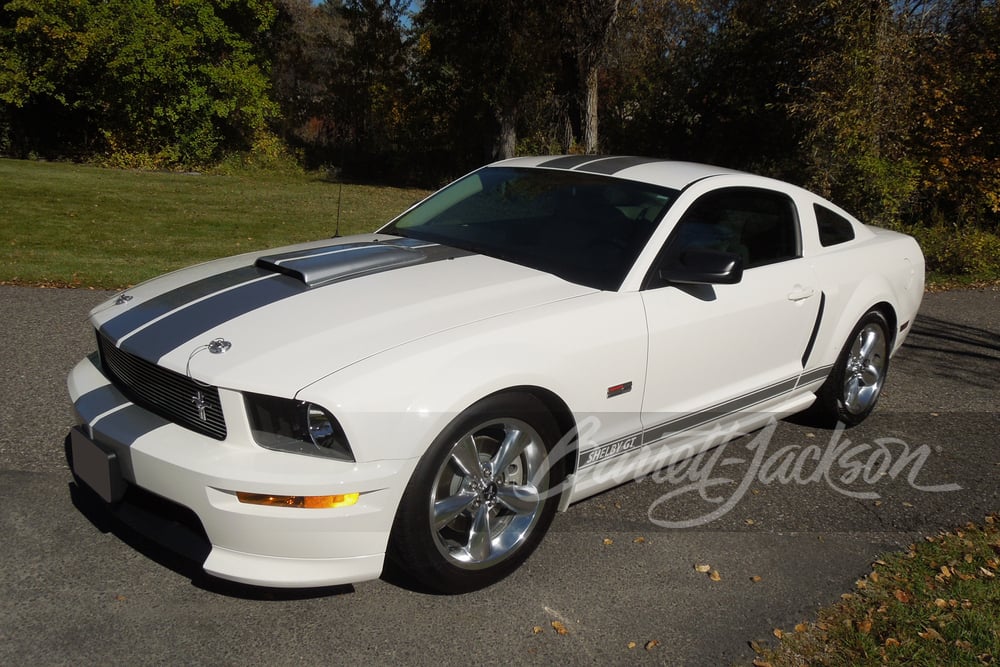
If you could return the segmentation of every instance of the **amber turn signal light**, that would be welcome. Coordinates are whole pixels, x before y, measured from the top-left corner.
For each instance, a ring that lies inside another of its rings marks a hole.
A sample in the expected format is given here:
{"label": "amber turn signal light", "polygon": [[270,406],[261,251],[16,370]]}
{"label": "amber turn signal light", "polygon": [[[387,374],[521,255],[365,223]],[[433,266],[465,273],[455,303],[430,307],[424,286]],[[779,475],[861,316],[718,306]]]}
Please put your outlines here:
{"label": "amber turn signal light", "polygon": [[358,502],[360,494],[356,493],[316,496],[294,496],[261,494],[244,492],[236,492],[237,498],[241,503],[271,506],[315,509],[320,508],[325,509],[350,506]]}

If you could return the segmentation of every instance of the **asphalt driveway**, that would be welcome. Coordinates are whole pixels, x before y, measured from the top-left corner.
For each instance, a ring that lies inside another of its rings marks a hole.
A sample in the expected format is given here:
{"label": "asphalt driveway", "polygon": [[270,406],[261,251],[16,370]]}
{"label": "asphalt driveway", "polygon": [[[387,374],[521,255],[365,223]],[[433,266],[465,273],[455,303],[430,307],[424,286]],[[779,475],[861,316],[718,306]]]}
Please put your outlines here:
{"label": "asphalt driveway", "polygon": [[[95,345],[84,316],[107,292],[0,287],[0,370],[4,379],[0,390],[0,664],[248,664],[453,664],[520,663],[617,664],[641,661],[679,665],[750,663],[749,641],[769,639],[774,627],[789,628],[848,590],[881,552],[902,548],[919,537],[1000,510],[1000,292],[955,291],[928,295],[907,346],[893,361],[886,390],[875,414],[861,426],[841,433],[788,422],[578,504],[559,516],[538,551],[517,573],[490,589],[459,597],[433,597],[379,580],[335,589],[288,591],[249,588],[205,578],[194,562],[151,541],[114,518],[75,489],[63,457],[63,443],[72,422],[65,389],[66,372]],[[705,563],[720,574],[718,582],[694,568]]]}

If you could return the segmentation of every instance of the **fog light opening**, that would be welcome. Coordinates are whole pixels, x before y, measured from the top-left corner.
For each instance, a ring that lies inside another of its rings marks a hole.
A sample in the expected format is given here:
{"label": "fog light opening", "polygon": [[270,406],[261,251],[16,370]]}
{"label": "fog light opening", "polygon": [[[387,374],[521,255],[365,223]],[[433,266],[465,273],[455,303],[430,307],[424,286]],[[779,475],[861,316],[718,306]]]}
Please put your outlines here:
{"label": "fog light opening", "polygon": [[236,496],[241,503],[270,506],[315,509],[327,509],[351,506],[357,503],[360,497],[360,493],[353,493],[316,496],[301,496],[273,495],[243,492],[237,492]]}

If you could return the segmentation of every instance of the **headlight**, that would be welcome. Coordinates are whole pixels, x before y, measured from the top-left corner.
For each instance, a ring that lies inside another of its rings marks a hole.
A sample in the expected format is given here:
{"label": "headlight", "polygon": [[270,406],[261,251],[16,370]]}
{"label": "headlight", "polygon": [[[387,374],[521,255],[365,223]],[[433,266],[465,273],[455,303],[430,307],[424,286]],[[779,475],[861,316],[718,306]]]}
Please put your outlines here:
{"label": "headlight", "polygon": [[252,393],[244,393],[245,403],[253,437],[258,444],[269,449],[330,458],[351,462],[355,460],[343,430],[338,421],[325,408],[312,403]]}

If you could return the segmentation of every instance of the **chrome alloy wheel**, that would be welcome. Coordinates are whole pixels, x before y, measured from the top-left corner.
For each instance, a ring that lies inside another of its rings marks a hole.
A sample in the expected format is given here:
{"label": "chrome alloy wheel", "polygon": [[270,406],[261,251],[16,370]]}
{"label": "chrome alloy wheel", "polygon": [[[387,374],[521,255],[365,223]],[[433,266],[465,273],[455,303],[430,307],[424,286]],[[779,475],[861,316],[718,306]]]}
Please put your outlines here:
{"label": "chrome alloy wheel", "polygon": [[887,352],[887,343],[884,330],[878,324],[869,323],[858,332],[847,358],[843,376],[843,404],[847,411],[856,415],[862,414],[872,406],[877,399],[884,383]]}
{"label": "chrome alloy wheel", "polygon": [[457,439],[439,469],[432,486],[429,507],[434,542],[445,559],[458,567],[471,570],[489,567],[512,555],[530,536],[541,515],[544,501],[539,494],[548,488],[548,473],[545,469],[546,449],[543,439],[531,425],[516,418],[502,418],[485,422],[471,429]]}

